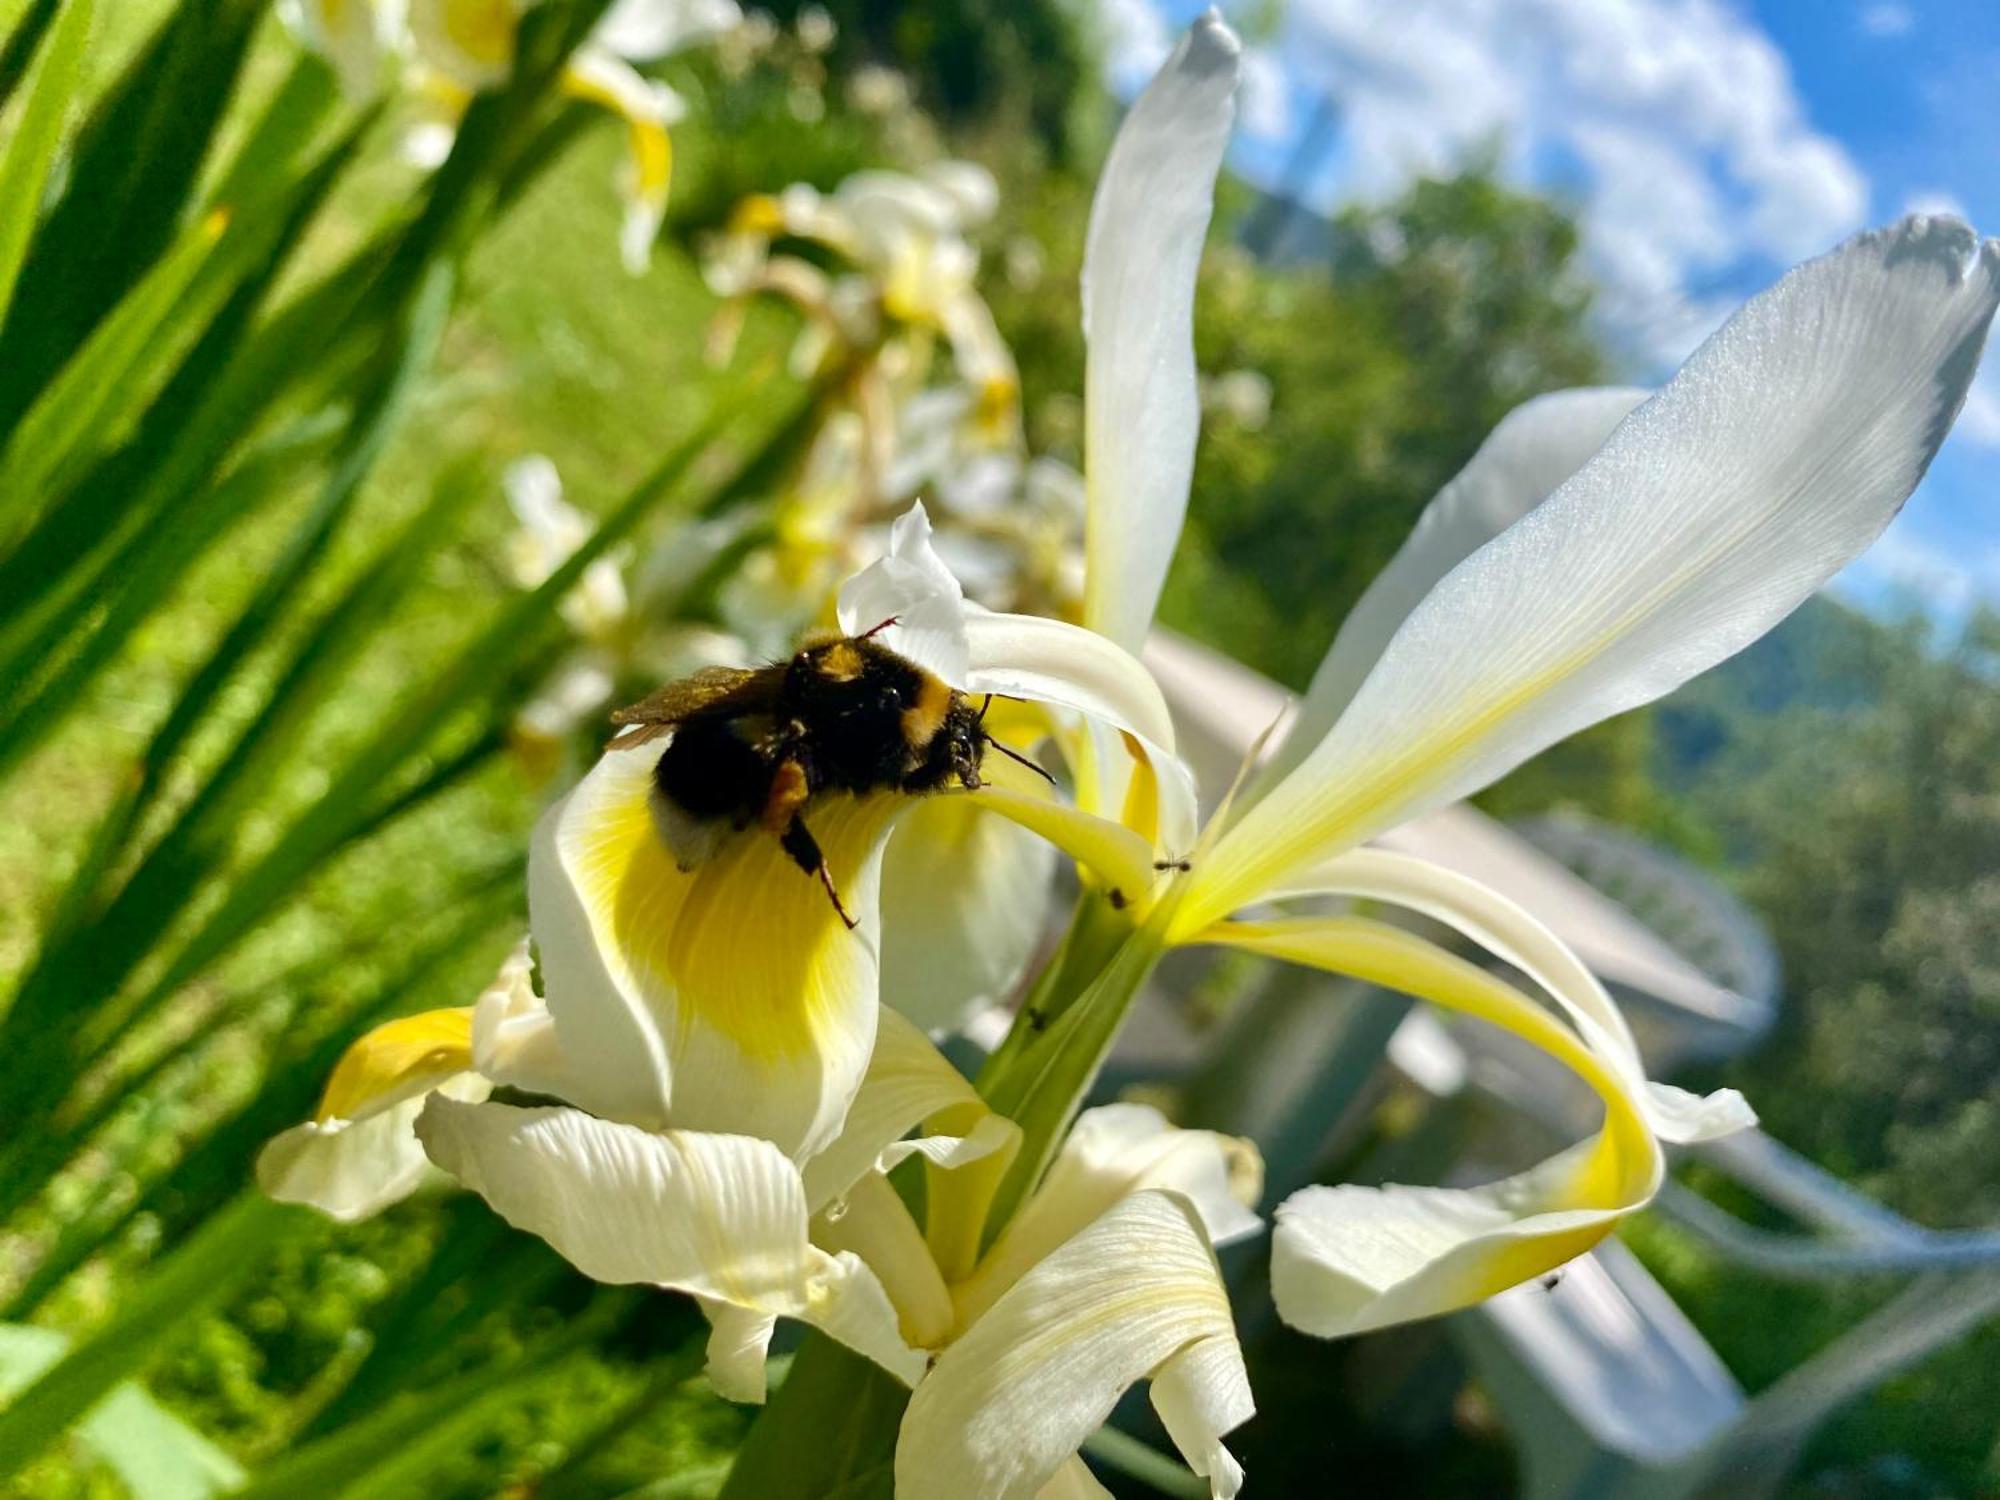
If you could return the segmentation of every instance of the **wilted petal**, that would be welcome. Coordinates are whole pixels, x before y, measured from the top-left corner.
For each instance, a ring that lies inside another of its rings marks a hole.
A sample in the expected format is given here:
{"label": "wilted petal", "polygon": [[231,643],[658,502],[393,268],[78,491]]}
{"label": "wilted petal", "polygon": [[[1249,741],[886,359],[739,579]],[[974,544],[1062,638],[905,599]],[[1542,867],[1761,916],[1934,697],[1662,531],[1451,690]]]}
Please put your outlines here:
{"label": "wilted petal", "polygon": [[767,1140],[684,1131],[650,1132],[566,1109],[457,1104],[433,1097],[418,1121],[416,1130],[433,1162],[481,1195],[512,1225],[542,1237],[588,1277],[610,1284],[649,1284],[694,1294],[707,1311],[719,1302],[741,1314],[723,1321],[716,1338],[726,1356],[719,1378],[734,1393],[748,1390],[747,1367],[772,1318],[789,1317],[810,1323],[910,1383],[923,1373],[925,1357],[902,1342],[892,1304],[874,1275],[852,1255],[830,1255],[809,1243],[804,1187],[794,1164]]}
{"label": "wilted petal", "polygon": [[1125,1198],[1146,1189],[1172,1190],[1192,1207],[1213,1244],[1222,1245],[1257,1233],[1262,1223],[1251,1208],[1261,1188],[1261,1162],[1252,1143],[1212,1132],[1177,1128],[1154,1107],[1133,1103],[1116,1103],[1087,1110],[1079,1116],[1047,1176],[956,1294],[962,1322],[975,1320],[1039,1261]]}
{"label": "wilted petal", "polygon": [[960,796],[923,799],[901,817],[883,860],[882,1001],[930,1032],[955,1032],[981,1010],[1011,994],[1045,935],[1056,849],[1038,836]]}
{"label": "wilted petal", "polygon": [[1065,1468],[1131,1384],[1171,1372],[1170,1418],[1177,1443],[1198,1472],[1208,1472],[1216,1496],[1234,1495],[1235,1480],[1216,1459],[1221,1434],[1249,1418],[1253,1409],[1226,1296],[1201,1220],[1186,1203],[1168,1192],[1143,1192],[1122,1201],[1035,1266],[944,1352],[917,1389],[904,1418],[895,1461],[897,1493],[971,1500],[1031,1500]]}
{"label": "wilted petal", "polygon": [[1283,874],[1481,787],[1549,744],[1605,717],[1652,700],[1759,638],[1875,538],[1915,487],[1963,401],[2000,293],[2000,241],[1983,245],[1957,220],[1916,218],[1857,238],[1792,272],[1734,316],[1660,393],[1633,413],[1592,460],[1548,499],[1450,573],[1406,619],[1328,737],[1229,832],[1198,876],[1188,915],[1195,925],[1224,916]]}
{"label": "wilted petal", "polygon": [[1197,21],[1125,118],[1099,180],[1089,224],[1082,290],[1086,341],[1085,444],[1088,497],[1085,622],[1131,652],[1143,642],[1181,531],[1200,422],[1191,326],[1195,281],[1210,216],[1214,183],[1230,133],[1240,44],[1216,11]]}
{"label": "wilted petal", "polygon": [[1450,570],[1554,491],[1596,453],[1618,424],[1650,393],[1637,387],[1573,389],[1535,397],[1504,417],[1467,464],[1426,506],[1404,544],[1351,608],[1299,707],[1285,738],[1261,774],[1260,785],[1273,785],[1326,736],[1406,616]]}
{"label": "wilted petal", "polygon": [[1457,1309],[1560,1265],[1596,1243],[1654,1195],[1664,1174],[1664,1160],[1626,1068],[1508,983],[1404,930],[1352,917],[1313,917],[1257,923],[1220,923],[1201,938],[1398,990],[1502,1028],[1568,1068],[1600,1096],[1604,1123],[1592,1139],[1515,1178],[1474,1190],[1345,1187],[1307,1189],[1281,1205],[1274,1241],[1273,1290],[1282,1317],[1305,1331],[1332,1337]]}
{"label": "wilted petal", "polygon": [[563,1052],[587,1093],[571,1097],[592,1112],[639,1123],[755,1134],[803,1157],[822,1146],[837,1130],[869,1059],[876,1023],[879,858],[898,797],[828,797],[808,817],[835,886],[858,927],[848,930],[819,882],[799,869],[774,838],[754,828],[730,837],[693,871],[680,871],[660,836],[649,801],[660,743],[607,752],[574,791],[543,818],[530,852],[530,922],[540,949],[546,996]]}

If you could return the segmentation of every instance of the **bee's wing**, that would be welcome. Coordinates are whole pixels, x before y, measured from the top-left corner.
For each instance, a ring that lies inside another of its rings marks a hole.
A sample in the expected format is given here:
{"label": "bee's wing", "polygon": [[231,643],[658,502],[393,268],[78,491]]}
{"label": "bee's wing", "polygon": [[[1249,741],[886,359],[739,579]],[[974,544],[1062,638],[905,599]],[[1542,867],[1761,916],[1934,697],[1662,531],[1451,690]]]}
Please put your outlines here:
{"label": "bee's wing", "polygon": [[640,743],[696,715],[748,713],[768,708],[783,681],[786,666],[779,664],[756,669],[710,667],[663,687],[637,703],[612,711],[610,721],[627,729],[612,743],[619,749]]}

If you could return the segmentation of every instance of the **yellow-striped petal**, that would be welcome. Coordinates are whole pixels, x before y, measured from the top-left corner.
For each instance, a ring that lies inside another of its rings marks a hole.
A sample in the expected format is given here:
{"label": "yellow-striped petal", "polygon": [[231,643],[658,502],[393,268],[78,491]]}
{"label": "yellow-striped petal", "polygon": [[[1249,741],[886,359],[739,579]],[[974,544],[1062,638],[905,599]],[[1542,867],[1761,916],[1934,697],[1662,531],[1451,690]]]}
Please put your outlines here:
{"label": "yellow-striped petal", "polygon": [[540,949],[547,1001],[563,1051],[592,1095],[573,1102],[618,1119],[758,1135],[803,1158],[833,1138],[868,1064],[876,1023],[879,866],[889,824],[906,798],[833,796],[816,803],[807,821],[825,856],[827,872],[857,928],[848,930],[820,882],[797,867],[774,837],[755,828],[727,837],[713,855],[690,871],[679,870],[657,828],[649,797],[661,743],[607,752],[574,791],[542,820],[530,857],[530,921]]}
{"label": "yellow-striped petal", "polygon": [[1593,1138],[1516,1177],[1478,1189],[1319,1187],[1304,1189],[1280,1206],[1273,1250],[1273,1293],[1281,1316],[1301,1330],[1332,1338],[1465,1307],[1570,1260],[1608,1235],[1622,1218],[1649,1202],[1664,1176],[1664,1158],[1622,1063],[1600,1052],[1529,997],[1483,970],[1401,929],[1354,917],[1318,917],[1217,924],[1200,938],[1392,988],[1501,1027],[1565,1065],[1597,1093],[1604,1105],[1604,1123]]}
{"label": "yellow-striped petal", "polygon": [[1257,1233],[1262,1222],[1252,1210],[1262,1183],[1262,1164],[1251,1142],[1206,1131],[1180,1129],[1149,1105],[1119,1102],[1085,1111],[1078,1118],[1044,1181],[954,1294],[961,1323],[972,1323],[1038,1262],[1117,1203],[1142,1189],[1172,1190],[1194,1209],[1212,1244],[1223,1245]]}
{"label": "yellow-striped petal", "polygon": [[852,1254],[829,1254],[810,1243],[804,1188],[794,1163],[766,1140],[683,1131],[650,1132],[567,1109],[457,1103],[433,1097],[416,1126],[429,1158],[485,1198],[509,1223],[543,1238],[583,1273],[603,1283],[653,1285],[692,1293],[708,1311],[720,1305],[734,1311],[717,1321],[722,1383],[735,1394],[751,1390],[749,1372],[775,1317],[807,1321],[911,1384],[923,1373],[926,1357],[903,1342],[893,1307],[873,1273]]}
{"label": "yellow-striped petal", "polygon": [[1658,1137],[1679,1144],[1711,1139],[1755,1125],[1755,1114],[1737,1090],[1725,1088],[1704,1096],[1648,1081],[1640,1052],[1621,1011],[1583,961],[1534,916],[1497,891],[1459,873],[1395,851],[1371,848],[1350,851],[1306,872],[1272,892],[1271,900],[1330,895],[1393,903],[1448,925],[1521,973],[1556,1001],[1595,1051],[1619,1069]]}
{"label": "yellow-striped petal", "polygon": [[1254,1412],[1224,1288],[1201,1219],[1183,1199],[1151,1190],[1126,1198],[1033,1267],[941,1355],[917,1389],[903,1420],[895,1461],[897,1494],[975,1500],[1031,1500],[1060,1475],[1126,1390],[1143,1378],[1155,1381],[1155,1401],[1185,1457],[1220,1498],[1236,1495],[1242,1476],[1220,1439]]}
{"label": "yellow-striped petal", "polygon": [[1286,874],[1476,790],[1556,741],[1610,715],[1647,703],[1754,642],[1876,539],[1920,480],[1965,398],[2000,297],[2000,240],[1981,241],[1959,220],[1918,216],[1860,236],[1791,272],[1741,310],[1556,493],[1455,567],[1403,621],[1331,732],[1221,840],[1187,896],[1194,918],[1220,920]]}
{"label": "yellow-striped petal", "polygon": [[314,1116],[317,1121],[364,1119],[429,1090],[445,1079],[472,1067],[473,1006],[430,1011],[394,1020],[375,1028],[354,1042],[340,1058],[324,1089]]}

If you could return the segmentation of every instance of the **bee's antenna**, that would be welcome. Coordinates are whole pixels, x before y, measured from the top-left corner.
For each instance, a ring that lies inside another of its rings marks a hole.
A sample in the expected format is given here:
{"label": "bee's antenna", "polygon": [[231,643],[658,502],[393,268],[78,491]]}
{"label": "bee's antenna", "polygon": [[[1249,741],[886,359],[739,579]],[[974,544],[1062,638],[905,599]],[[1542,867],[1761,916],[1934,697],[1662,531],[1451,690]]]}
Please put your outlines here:
{"label": "bee's antenna", "polygon": [[982,706],[977,715],[975,721],[975,726],[983,726],[983,723],[995,695],[989,692],[985,696]]}
{"label": "bee's antenna", "polygon": [[1007,757],[1013,760],[1041,776],[1053,786],[1057,785],[1056,778],[1044,767],[1030,758],[1017,752],[998,740],[988,736],[987,743]]}
{"label": "bee's antenna", "polygon": [[900,616],[891,616],[861,634],[857,639],[866,640],[899,623]]}

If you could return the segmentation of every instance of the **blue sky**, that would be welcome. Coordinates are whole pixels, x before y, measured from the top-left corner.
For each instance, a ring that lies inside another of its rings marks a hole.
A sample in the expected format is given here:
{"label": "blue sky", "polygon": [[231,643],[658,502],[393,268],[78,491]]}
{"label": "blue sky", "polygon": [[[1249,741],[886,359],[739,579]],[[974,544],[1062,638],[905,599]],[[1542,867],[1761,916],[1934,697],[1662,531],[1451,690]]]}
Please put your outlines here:
{"label": "blue sky", "polygon": [[[1340,110],[1338,135],[1307,190],[1320,205],[1386,196],[1417,171],[1446,169],[1468,152],[1499,143],[1510,176],[1574,202],[1603,295],[1604,332],[1638,378],[1662,378],[1733,306],[1795,261],[1829,247],[1854,229],[1914,209],[1959,211],[1987,234],[2000,234],[2000,5],[1993,0],[1285,0],[1224,3],[1250,39],[1235,168],[1254,180],[1276,182],[1319,98],[1332,96]],[[1951,617],[1977,596],[2000,602],[2000,356],[1989,355],[1965,414],[1903,518],[1838,584],[1851,597],[1877,604],[1914,598]],[[1142,81],[1201,0],[1099,0],[1114,82],[1128,93]]]}

